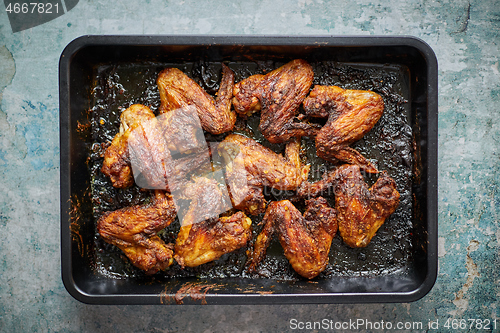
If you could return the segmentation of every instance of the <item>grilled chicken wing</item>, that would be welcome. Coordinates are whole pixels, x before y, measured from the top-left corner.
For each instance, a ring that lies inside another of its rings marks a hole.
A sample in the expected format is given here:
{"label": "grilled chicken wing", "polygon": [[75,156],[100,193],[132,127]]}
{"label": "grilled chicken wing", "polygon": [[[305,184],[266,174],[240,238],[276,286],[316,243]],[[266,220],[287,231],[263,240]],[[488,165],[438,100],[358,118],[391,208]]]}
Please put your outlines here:
{"label": "grilled chicken wing", "polygon": [[314,117],[328,117],[328,121],[317,134],[316,139],[317,156],[329,161],[334,161],[338,160],[352,164],[357,164],[366,171],[372,173],[377,173],[377,168],[357,151],[349,146],[349,145],[362,138],[367,132],[371,130],[381,117],[384,109],[384,103],[381,96],[371,91],[351,90],[345,90],[336,86],[321,86],[317,85],[313,89],[303,104],[306,115]]}
{"label": "grilled chicken wing", "polygon": [[332,189],[335,196],[335,208],[337,212],[339,227],[339,232],[345,243],[352,247],[363,247],[367,246],[379,228],[396,209],[399,203],[400,195],[396,188],[395,182],[385,171],[381,172],[379,178],[370,189],[364,180],[358,165],[347,165],[347,164],[324,174],[322,179],[314,183],[303,182],[297,192],[297,198],[309,198],[324,195],[329,195]]}
{"label": "grilled chicken wing", "polygon": [[308,93],[313,81],[314,75],[312,68],[306,61],[298,59],[290,62],[264,75],[259,74],[248,77],[235,85],[233,93],[233,105],[237,113],[247,116],[257,111],[261,111],[261,116],[259,128],[267,140],[273,143],[287,142],[293,137],[310,136],[316,134],[317,128],[307,123],[294,121],[300,105]]}
{"label": "grilled chicken wing", "polygon": [[153,274],[170,266],[173,262],[173,253],[171,244],[165,244],[156,233],[170,225],[175,218],[176,214],[176,210],[171,196],[166,195],[159,191],[157,191],[153,202],[149,205],[128,207],[103,214],[97,223],[97,229],[101,237],[107,242],[116,246],[121,249],[130,260],[133,265],[143,270],[148,274]]}
{"label": "grilled chicken wing", "polygon": [[219,146],[219,153],[226,158],[226,179],[234,207],[247,213],[254,215],[264,212],[266,203],[263,193],[263,187],[268,187],[284,191],[295,190],[308,176],[310,166],[305,166],[301,164],[299,156],[300,142],[296,140],[289,142],[286,147],[285,156],[276,153],[260,144],[254,140],[237,134],[229,134]]}
{"label": "grilled chicken wing", "polygon": [[[209,163],[209,154],[205,139],[193,132],[185,131],[183,135],[174,135],[181,129],[188,127],[193,130],[197,126],[190,126],[188,122],[189,109],[179,109],[167,116],[163,117],[156,117],[148,107],[138,104],[134,104],[121,113],[120,131],[115,137],[105,153],[103,165],[101,171],[111,179],[114,187],[121,188],[132,186],[135,178],[138,186],[145,188],[173,191],[178,189],[189,180],[186,177],[190,172]],[[171,152],[197,152],[190,155],[183,155],[174,159]],[[175,126],[182,122],[184,127]]]}
{"label": "grilled chicken wing", "polygon": [[208,147],[206,145],[202,146],[192,154],[186,155],[177,155],[175,159],[169,148],[167,141],[159,129],[159,125],[155,118],[153,119],[134,131],[129,138],[129,152],[132,169],[136,182],[140,187],[154,189],[163,189],[172,193],[181,189],[189,181],[188,174],[191,172],[200,168],[209,167],[210,160]]}
{"label": "grilled chicken wing", "polygon": [[218,259],[224,254],[234,251],[246,245],[251,236],[251,220],[242,212],[238,212],[230,216],[218,217],[220,211],[224,211],[227,205],[216,181],[206,178],[197,178],[194,183],[186,188],[184,195],[193,199],[184,218],[175,245],[175,260],[183,267],[194,267]]}
{"label": "grilled chicken wing", "polygon": [[307,180],[301,183],[301,184],[297,190],[295,196],[291,198],[292,201],[296,201],[304,199],[308,199],[320,196],[329,197],[333,195],[334,186],[336,185],[338,180],[338,175],[339,170],[338,168],[323,173],[322,179],[314,182],[310,182]]}
{"label": "grilled chicken wing", "polygon": [[396,209],[399,203],[400,194],[396,189],[395,181],[384,171],[370,189],[362,177],[359,166],[353,165],[344,165],[338,169],[336,173],[335,200],[338,213],[339,229],[340,234],[346,244],[352,247],[363,247],[367,246],[376,232],[385,221]]}
{"label": "grilled chicken wing", "polygon": [[110,177],[113,186],[119,188],[124,188],[132,186],[134,181],[128,150],[130,134],[140,127],[142,123],[155,118],[154,113],[146,106],[138,104],[134,104],[120,114],[120,130],[115,136],[111,144],[105,151],[104,160],[101,170],[106,176]]}
{"label": "grilled chicken wing", "polygon": [[305,278],[311,279],[315,277],[325,269],[328,263],[331,242],[337,231],[337,220],[335,210],[329,206],[324,198],[318,197],[306,201],[306,210],[304,215],[288,200],[273,202],[269,205],[263,220],[264,226],[254,245],[254,249],[250,256],[249,265],[249,271],[255,271],[257,266],[263,259],[274,232],[278,232],[280,242],[286,257],[295,271]]}
{"label": "grilled chicken wing", "polygon": [[179,108],[160,115],[156,117],[161,134],[164,139],[171,154],[187,154],[197,152],[197,151],[207,149],[207,144],[196,108],[195,106],[191,105],[185,107]]}
{"label": "grilled chicken wing", "polygon": [[232,130],[236,121],[236,113],[231,110],[231,101],[234,84],[234,73],[226,65],[222,64],[222,80],[215,100],[202,88],[193,80],[177,68],[168,68],[163,70],[159,75],[157,79],[157,84],[159,89],[161,102],[160,111],[161,114],[191,105],[195,106],[203,129],[213,134],[220,134]]}

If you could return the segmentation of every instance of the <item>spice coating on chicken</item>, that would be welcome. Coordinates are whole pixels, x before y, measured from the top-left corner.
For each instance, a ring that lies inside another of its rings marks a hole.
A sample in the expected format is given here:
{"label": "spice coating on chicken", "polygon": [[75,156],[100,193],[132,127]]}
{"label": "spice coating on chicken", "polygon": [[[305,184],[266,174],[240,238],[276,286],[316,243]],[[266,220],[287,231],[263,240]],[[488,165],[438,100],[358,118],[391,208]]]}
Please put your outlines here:
{"label": "spice coating on chicken", "polygon": [[[238,212],[230,216],[218,217],[219,213],[225,207],[226,203],[220,190],[217,183],[213,180],[204,177],[196,179],[194,183],[187,187],[184,195],[192,199],[189,209],[183,220],[175,245],[175,260],[183,267],[194,267],[218,259],[224,254],[234,251],[246,245],[251,236],[251,220],[242,212]],[[201,216],[202,221],[199,221]]]}
{"label": "spice coating on chicken", "polygon": [[198,116],[196,107],[192,106],[187,106],[160,115],[156,118],[157,120],[160,132],[166,143],[169,150],[172,154],[178,153],[183,154],[187,154],[202,150],[207,148],[207,144],[200,121]]}
{"label": "spice coating on chicken", "polygon": [[395,181],[385,171],[381,173],[377,181],[369,188],[362,175],[359,166],[355,165],[343,165],[335,172],[336,182],[334,189],[335,199],[335,207],[338,213],[339,232],[345,243],[352,247],[364,247],[368,245],[372,238],[385,221],[396,209],[399,203],[400,194],[396,189]]}
{"label": "spice coating on chicken", "polygon": [[318,128],[307,123],[295,121],[300,106],[310,89],[314,76],[312,67],[304,60],[296,59],[272,71],[265,75],[259,74],[248,77],[235,85],[233,93],[233,106],[237,113],[246,116],[260,110],[261,114],[259,129],[268,141],[275,143],[288,142],[292,137],[313,136]]}
{"label": "spice coating on chicken", "polygon": [[[176,116],[155,117],[152,111],[144,105],[135,104],[121,113],[121,120],[120,131],[115,137],[105,153],[103,165],[101,171],[110,178],[114,187],[123,188],[132,186],[136,180],[138,186],[151,189],[162,189],[170,192],[177,190],[188,181],[187,175],[192,171],[205,166],[208,162],[209,153],[206,141],[193,133],[186,133],[182,136],[174,136],[175,132],[169,129],[186,118],[190,113],[188,109],[171,112]],[[189,155],[184,154],[175,159],[172,157],[171,150],[185,153],[193,151],[196,153]],[[189,128],[195,129],[196,125]]]}
{"label": "spice coating on chicken", "polygon": [[264,226],[254,245],[254,249],[250,256],[249,271],[255,271],[257,266],[263,259],[274,232],[278,232],[279,240],[285,255],[292,267],[298,274],[308,279],[314,278],[325,269],[329,261],[329,253],[333,237],[335,236],[338,228],[335,209],[330,207],[324,198],[318,197],[307,201],[304,215],[288,200],[277,201],[270,203],[263,220]]}
{"label": "spice coating on chicken", "polygon": [[317,134],[316,139],[317,155],[326,160],[334,162],[338,160],[352,164],[357,164],[366,171],[372,173],[378,172],[375,166],[349,145],[360,139],[373,128],[383,114],[384,104],[382,97],[374,92],[358,90],[345,90],[336,86],[324,86],[316,85],[305,100],[303,104],[306,115],[313,117],[328,117],[328,121]]}
{"label": "spice coating on chicken", "polygon": [[292,202],[301,199],[308,199],[320,196],[326,196],[330,197],[333,193],[333,187],[337,181],[337,175],[338,169],[334,169],[323,173],[322,178],[319,180],[314,182],[310,182],[307,180],[303,181],[297,190],[295,197],[292,198]]}
{"label": "spice coating on chicken", "polygon": [[242,212],[238,212],[228,217],[222,217],[215,219],[210,219],[203,222],[181,227],[175,247],[175,258],[181,267],[195,267],[218,259],[223,255],[234,251],[246,245],[251,237],[251,220]]}
{"label": "spice coating on chicken", "polygon": [[101,170],[106,176],[110,177],[113,186],[119,188],[124,188],[132,186],[134,182],[128,149],[129,145],[129,137],[142,123],[155,118],[154,113],[146,106],[139,104],[134,104],[120,114],[120,129],[113,139],[111,145],[105,150],[104,161]]}
{"label": "spice coating on chicken", "polygon": [[103,214],[99,219],[97,223],[97,229],[101,237],[107,242],[116,246],[121,249],[130,260],[133,265],[143,270],[148,274],[154,274],[169,267],[173,262],[173,253],[171,244],[165,244],[156,233],[170,225],[175,218],[176,214],[175,206],[171,196],[166,195],[159,191],[157,191],[153,202],[148,205],[139,205],[125,208]]}
{"label": "spice coating on chicken", "polygon": [[236,134],[229,134],[218,147],[219,153],[226,158],[226,179],[234,207],[252,215],[256,215],[265,211],[266,201],[263,194],[263,187],[268,187],[284,191],[295,190],[308,176],[310,166],[302,165],[299,154],[300,148],[300,143],[297,139],[288,143],[285,150],[285,156],[276,153],[252,139]]}
{"label": "spice coating on chicken", "polygon": [[157,79],[157,83],[160,95],[161,106],[160,107],[160,114],[164,113],[191,105],[195,106],[203,129],[213,134],[220,134],[232,130],[236,121],[236,113],[231,110],[231,101],[234,84],[234,74],[230,68],[222,63],[222,77],[220,87],[218,91],[216,99],[211,96],[193,80],[180,70],[176,68],[167,68],[161,71]]}

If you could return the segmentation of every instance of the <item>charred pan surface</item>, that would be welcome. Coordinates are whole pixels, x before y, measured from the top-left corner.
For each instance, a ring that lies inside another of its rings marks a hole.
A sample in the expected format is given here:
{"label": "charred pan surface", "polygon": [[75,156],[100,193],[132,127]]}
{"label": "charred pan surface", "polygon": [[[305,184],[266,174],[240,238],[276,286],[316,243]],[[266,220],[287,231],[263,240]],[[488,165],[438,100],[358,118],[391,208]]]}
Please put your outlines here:
{"label": "charred pan surface", "polygon": [[215,288],[218,286],[214,284],[194,283],[186,283],[177,291],[174,297],[176,304],[184,304],[184,298],[188,297],[195,302],[200,302],[200,304],[205,305],[207,304],[206,295],[210,290]]}
{"label": "charred pan surface", "polygon": [[[318,278],[336,276],[350,277],[398,274],[412,265],[412,251],[415,241],[412,237],[413,201],[412,195],[413,141],[408,100],[411,96],[407,84],[405,67],[346,64],[308,59],[315,73],[313,85],[335,86],[356,90],[371,90],[383,97],[385,108],[382,117],[364,137],[349,145],[369,160],[377,160],[378,170],[386,170],[396,183],[400,198],[399,206],[380,228],[366,248],[350,248],[337,236],[333,238],[328,264]],[[101,171],[105,149],[119,130],[121,111],[136,103],[146,105],[158,116],[160,101],[156,80],[161,70],[173,64],[153,63],[131,63],[96,68],[96,85],[93,91],[91,108],[88,114],[91,132],[84,138],[88,145],[91,180],[91,195],[93,215],[97,221],[105,212],[136,205],[145,205],[149,200],[150,192],[139,189],[136,185],[126,188],[114,188],[108,178]],[[286,258],[280,244],[277,240],[270,243],[265,257],[259,265],[259,274],[249,273],[243,268],[246,261],[245,247],[222,256],[216,261],[195,267],[181,268],[175,261],[168,269],[155,274],[155,281],[169,281],[173,278],[258,278],[264,276],[270,279],[297,280],[297,275]],[[132,279],[139,282],[150,283],[150,278],[123,259],[123,251],[105,242],[96,234],[92,261],[98,275]],[[219,88],[221,63],[213,62],[179,63],[174,65],[209,92],[214,99]],[[337,166],[338,162],[329,162],[317,157],[314,140],[302,138],[301,155],[310,167],[309,178],[311,182],[320,179],[324,172]],[[285,144],[269,144],[258,128],[260,116],[256,114],[239,120],[239,126],[233,130],[255,140],[278,154],[285,154]],[[270,60],[265,62],[243,61],[228,64],[234,72],[237,82],[253,75],[269,72],[287,62]],[[177,220],[157,235],[166,243],[175,243],[180,227]],[[249,216],[252,220],[252,240],[260,233],[263,214]],[[271,192],[264,192],[265,202],[283,199]],[[223,141],[224,135],[206,135],[208,141]],[[369,174],[363,176],[370,187],[378,178]],[[306,211],[303,202],[293,202],[300,212]],[[333,206],[332,196],[326,200]],[[325,124],[318,120],[318,124]]]}

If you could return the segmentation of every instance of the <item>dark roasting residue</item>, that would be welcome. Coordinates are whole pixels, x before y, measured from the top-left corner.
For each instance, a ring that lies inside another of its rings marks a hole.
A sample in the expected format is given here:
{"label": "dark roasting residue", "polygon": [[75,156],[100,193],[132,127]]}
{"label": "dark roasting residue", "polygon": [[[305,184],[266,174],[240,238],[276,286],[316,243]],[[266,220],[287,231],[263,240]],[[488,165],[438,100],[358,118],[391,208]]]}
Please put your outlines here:
{"label": "dark roasting residue", "polygon": [[[333,276],[375,276],[404,272],[412,264],[412,224],[413,204],[412,194],[414,145],[410,117],[409,92],[407,71],[404,67],[363,64],[349,64],[329,62],[311,62],[315,73],[314,84],[337,85],[345,89],[373,90],[383,97],[386,107],[382,118],[366,136],[352,146],[376,164],[380,170],[386,170],[395,180],[401,195],[399,207],[379,230],[368,247],[355,249],[347,247],[338,236],[334,238],[330,254],[330,263],[317,279]],[[91,176],[91,192],[94,220],[98,219],[104,212],[146,202],[151,193],[136,186],[125,189],[116,189],[100,171],[103,159],[103,151],[118,131],[120,113],[132,104],[139,103],[149,106],[153,112],[157,112],[159,105],[159,95],[156,85],[156,76],[168,64],[146,63],[103,65],[95,68],[95,86],[92,92],[92,108],[88,111],[91,127],[90,138],[86,138],[89,154],[88,165]],[[176,263],[169,269],[150,277],[131,265],[118,248],[104,242],[96,232],[93,251],[96,273],[113,278],[133,278],[139,281],[165,281],[172,278],[196,277],[201,278],[248,278],[263,277],[281,280],[296,280],[300,278],[289,265],[278,242],[274,240],[268,250],[268,254],[256,274],[248,274],[245,270],[246,248],[225,255],[217,261],[194,268],[181,269]],[[220,63],[200,62],[175,65],[200,84],[208,93],[213,94],[217,91],[220,78]],[[319,179],[324,171],[334,167],[316,156],[313,139],[303,138],[303,157],[311,166],[310,180]],[[286,62],[227,63],[235,71],[236,82],[250,75],[271,70]],[[247,120],[238,120],[235,132],[249,135],[277,152],[284,151],[284,144],[267,144],[258,130],[258,113]],[[182,303],[186,294],[202,302],[210,285],[187,285],[175,295],[175,302]],[[166,243],[174,243],[179,227],[178,220],[159,234]],[[262,216],[252,217],[254,238],[260,232]],[[225,135],[207,135],[207,141],[221,141]],[[267,200],[278,200],[292,194],[276,196],[271,191]],[[376,176],[365,174],[365,179],[371,184],[376,180]]]}

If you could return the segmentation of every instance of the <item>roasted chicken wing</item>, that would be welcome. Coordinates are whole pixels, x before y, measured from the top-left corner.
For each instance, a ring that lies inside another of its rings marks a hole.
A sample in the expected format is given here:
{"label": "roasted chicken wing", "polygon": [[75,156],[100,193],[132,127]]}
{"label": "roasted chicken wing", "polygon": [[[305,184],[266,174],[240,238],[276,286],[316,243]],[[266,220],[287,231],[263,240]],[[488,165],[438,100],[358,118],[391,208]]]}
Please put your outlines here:
{"label": "roasted chicken wing", "polygon": [[129,152],[132,169],[137,185],[144,188],[155,189],[163,189],[172,193],[180,190],[189,181],[188,174],[195,170],[209,167],[210,161],[208,146],[204,145],[203,150],[201,147],[192,154],[186,155],[178,155],[174,158],[165,139],[162,135],[157,120],[153,119],[134,131],[129,138]]}
{"label": "roasted chicken wing", "polygon": [[296,189],[308,176],[310,166],[303,166],[299,158],[300,142],[295,139],[287,144],[284,156],[276,153],[260,144],[254,140],[237,134],[229,134],[218,147],[219,153],[226,159],[226,179],[234,207],[249,214],[256,215],[265,211],[266,201],[263,194],[263,188],[267,187],[285,191]]}
{"label": "roasted chicken wing", "polygon": [[337,219],[335,210],[329,206],[324,198],[318,197],[306,201],[306,210],[303,216],[289,200],[277,201],[270,203],[263,220],[264,226],[255,243],[253,251],[250,255],[249,266],[249,271],[255,271],[258,265],[263,259],[274,232],[278,231],[278,236],[286,257],[295,271],[302,276],[308,279],[314,278],[326,268],[329,260],[329,253],[332,240],[337,231]]}
{"label": "roasted chicken wing", "polygon": [[181,267],[194,267],[218,259],[224,254],[234,251],[246,245],[251,236],[251,221],[242,211],[229,216],[218,217],[220,212],[230,208],[224,198],[216,181],[203,177],[197,179],[191,185],[187,187],[184,194],[186,198],[192,198],[188,211],[184,217],[175,245],[175,258]]}
{"label": "roasted chicken wing", "polygon": [[101,237],[107,242],[116,246],[121,249],[130,260],[133,265],[143,270],[148,274],[153,274],[159,271],[168,268],[173,262],[173,253],[171,244],[166,244],[156,233],[170,225],[175,218],[176,214],[175,206],[171,197],[157,190],[153,203],[146,205],[129,207],[106,213],[97,221],[97,229]]}
{"label": "roasted chicken wing", "polygon": [[377,181],[369,188],[362,176],[359,166],[355,165],[345,165],[340,167],[336,173],[335,198],[336,203],[335,207],[338,213],[339,232],[345,243],[352,247],[364,247],[368,245],[372,238],[385,221],[396,209],[399,203],[400,194],[396,189],[395,181],[385,171],[381,173]]}
{"label": "roasted chicken wing", "polygon": [[203,129],[213,134],[220,134],[232,130],[236,121],[236,113],[231,110],[231,101],[234,84],[234,73],[226,65],[222,64],[222,77],[220,87],[218,91],[216,99],[211,96],[193,80],[177,68],[168,68],[163,70],[159,75],[157,79],[157,83],[159,90],[161,103],[160,110],[160,114],[164,113],[191,105],[195,106]]}
{"label": "roasted chicken wing", "polygon": [[351,90],[345,90],[336,86],[324,86],[316,85],[305,100],[303,104],[306,115],[313,117],[328,117],[326,125],[317,133],[316,140],[317,155],[326,160],[334,162],[339,161],[360,165],[366,172],[374,173],[378,172],[374,165],[349,145],[362,138],[379,120],[384,110],[384,103],[381,96],[371,91]]}
{"label": "roasted chicken wing", "polygon": [[338,179],[338,175],[339,169],[338,168],[325,172],[324,172],[321,179],[317,181],[313,182],[307,180],[303,181],[297,190],[295,196],[291,198],[292,201],[296,201],[304,199],[308,199],[320,196],[327,197],[333,196],[334,192],[334,187],[337,183]]}
{"label": "roasted chicken wing", "polygon": [[396,209],[399,203],[399,193],[396,188],[396,183],[385,171],[381,172],[377,181],[369,188],[363,178],[359,165],[345,165],[325,173],[320,181],[312,183],[307,181],[303,182],[298,190],[296,199],[309,198],[324,195],[335,194],[335,208],[338,214],[339,232],[345,243],[352,247],[363,247],[367,246],[376,232],[385,221]]}
{"label": "roasted chicken wing", "polygon": [[171,154],[187,154],[196,152],[207,148],[207,143],[204,135],[202,126],[195,106],[190,105],[160,115],[156,118],[161,134],[164,139]]}
{"label": "roasted chicken wing", "polygon": [[[144,105],[134,104],[121,113],[120,131],[105,152],[103,165],[101,171],[111,179],[114,187],[123,188],[133,185],[135,180],[139,187],[154,189],[164,189],[170,191],[178,190],[182,185],[188,181],[187,175],[194,170],[202,167],[209,162],[209,152],[205,139],[191,132],[183,135],[175,135],[179,129],[176,125],[183,120],[186,120],[183,126],[189,126],[185,114],[189,115],[188,109],[177,110],[167,117],[155,117],[152,111]],[[176,158],[172,158],[172,152],[196,152],[190,155],[180,155]],[[196,125],[189,128],[196,129]],[[177,130],[171,130],[174,126]]]}
{"label": "roasted chicken wing", "polygon": [[120,114],[120,126],[119,133],[116,134],[111,144],[105,151],[104,160],[101,170],[106,176],[110,177],[113,186],[119,188],[124,188],[132,186],[134,182],[134,178],[132,172],[132,168],[130,164],[129,151],[129,137],[141,124],[155,118],[154,113],[146,106],[138,104],[134,104]]}
{"label": "roasted chicken wing", "polygon": [[259,74],[248,77],[235,85],[233,93],[233,103],[236,113],[247,116],[257,111],[261,111],[259,128],[267,140],[273,143],[287,142],[293,137],[310,136],[314,135],[318,129],[314,126],[303,122],[296,121],[299,107],[309,91],[314,77],[313,69],[306,61],[298,59],[290,62],[264,75]]}

